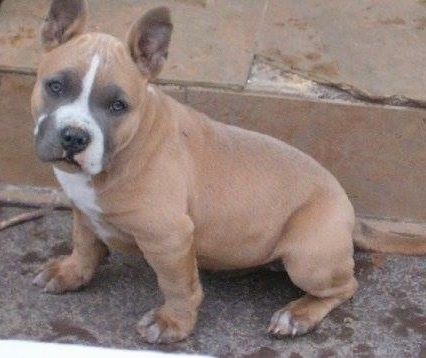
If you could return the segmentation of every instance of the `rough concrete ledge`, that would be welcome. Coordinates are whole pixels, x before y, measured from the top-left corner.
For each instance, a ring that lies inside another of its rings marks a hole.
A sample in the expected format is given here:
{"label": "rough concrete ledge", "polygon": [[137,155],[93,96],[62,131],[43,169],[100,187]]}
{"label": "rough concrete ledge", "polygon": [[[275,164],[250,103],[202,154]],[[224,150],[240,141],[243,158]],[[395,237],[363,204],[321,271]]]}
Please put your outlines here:
{"label": "rough concrete ledge", "polygon": [[[289,143],[313,156],[336,176],[348,193],[359,215],[419,221],[426,221],[426,212],[424,208],[426,193],[423,189],[426,176],[426,152],[423,147],[426,142],[426,111],[422,109],[368,104],[360,102],[343,101],[339,98],[324,99],[276,92],[268,93],[251,90],[238,91],[197,87],[161,86],[163,90],[180,101],[210,115],[213,119],[270,135]],[[56,185],[50,167],[39,163],[34,154],[32,133],[33,129],[29,100],[34,82],[34,76],[0,73],[0,169],[0,182],[23,183],[42,186]],[[17,138],[19,138],[19,151],[17,151]]]}

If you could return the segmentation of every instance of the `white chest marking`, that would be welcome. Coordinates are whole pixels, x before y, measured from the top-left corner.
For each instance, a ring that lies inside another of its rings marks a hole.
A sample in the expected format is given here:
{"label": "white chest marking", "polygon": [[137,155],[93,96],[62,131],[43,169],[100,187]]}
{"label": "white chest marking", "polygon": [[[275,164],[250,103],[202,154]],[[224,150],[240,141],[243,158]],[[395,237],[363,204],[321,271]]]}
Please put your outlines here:
{"label": "white chest marking", "polygon": [[96,194],[91,183],[91,180],[89,175],[82,173],[75,173],[71,174],[60,170],[54,167],[54,172],[65,193],[73,202],[89,219],[96,233],[102,241],[103,240],[107,245],[108,238],[112,235],[102,224],[102,220],[100,216],[103,212],[96,202]]}
{"label": "white chest marking", "polygon": [[81,167],[90,174],[94,175],[99,173],[102,169],[102,162],[104,151],[104,136],[99,126],[91,113],[89,106],[89,101],[96,75],[100,62],[100,57],[96,54],[92,59],[88,72],[85,75],[82,82],[82,91],[77,99],[73,102],[57,108],[54,113],[56,126],[59,131],[68,126],[74,126],[82,128],[88,131],[91,136],[91,141],[88,147],[85,151],[85,159]]}

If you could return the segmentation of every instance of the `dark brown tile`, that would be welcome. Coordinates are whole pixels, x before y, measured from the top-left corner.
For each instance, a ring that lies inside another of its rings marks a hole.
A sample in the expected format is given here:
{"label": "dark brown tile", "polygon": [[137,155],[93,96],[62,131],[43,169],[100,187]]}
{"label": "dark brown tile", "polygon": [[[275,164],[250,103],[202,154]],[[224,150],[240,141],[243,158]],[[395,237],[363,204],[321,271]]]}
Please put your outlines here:
{"label": "dark brown tile", "polygon": [[420,110],[371,105],[345,104],[329,101],[321,101],[264,95],[196,89],[188,91],[187,103],[220,121],[268,134],[283,140],[310,154],[332,172],[344,186],[356,208],[358,214],[425,221],[426,215],[424,204],[426,200],[425,182],[426,178],[426,113]]}
{"label": "dark brown tile", "polygon": [[12,183],[23,183],[42,186],[56,185],[49,165],[44,165],[39,162],[35,155],[33,144],[33,137],[34,123],[30,111],[30,97],[34,81],[34,77],[25,75],[5,74],[0,74],[0,181]]}
{"label": "dark brown tile", "polygon": [[[423,110],[355,104],[345,104],[329,101],[321,101],[260,94],[191,88],[185,89],[167,86],[162,88],[182,103],[187,101],[194,107],[207,113],[218,120],[268,134],[284,140],[312,155],[335,174],[349,194],[359,214],[425,221],[426,217],[424,206],[426,195],[424,189],[426,174],[426,153],[423,146],[426,141],[426,116]],[[2,74],[0,78],[0,171],[0,180],[13,183],[25,183],[39,185],[52,185],[53,179],[49,166],[40,165],[34,154],[32,134],[33,128],[29,100],[34,77],[22,75]]]}

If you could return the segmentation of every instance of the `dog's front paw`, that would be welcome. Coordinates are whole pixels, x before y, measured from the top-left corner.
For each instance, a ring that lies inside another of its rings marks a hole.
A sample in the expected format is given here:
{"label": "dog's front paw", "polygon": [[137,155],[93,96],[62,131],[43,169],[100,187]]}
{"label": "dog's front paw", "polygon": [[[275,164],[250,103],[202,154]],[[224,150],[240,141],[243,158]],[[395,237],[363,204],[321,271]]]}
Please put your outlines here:
{"label": "dog's front paw", "polygon": [[160,309],[153,309],[145,314],[141,320],[137,323],[137,330],[140,334],[143,340],[149,343],[170,343],[182,340],[188,336],[192,329],[194,324],[193,322],[185,322],[174,319]]}
{"label": "dog's front paw", "polygon": [[89,280],[89,279],[79,267],[75,260],[69,256],[61,256],[56,259],[51,260],[43,266],[41,272],[34,278],[33,283],[37,286],[42,287],[44,292],[53,293],[62,293],[66,291],[72,291],[76,290]]}

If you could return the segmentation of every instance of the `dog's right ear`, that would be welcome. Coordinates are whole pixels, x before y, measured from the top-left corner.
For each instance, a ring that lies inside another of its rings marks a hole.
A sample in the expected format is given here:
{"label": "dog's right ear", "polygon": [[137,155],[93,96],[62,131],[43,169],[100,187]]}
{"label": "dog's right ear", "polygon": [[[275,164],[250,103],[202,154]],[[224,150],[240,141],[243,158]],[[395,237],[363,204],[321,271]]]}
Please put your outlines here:
{"label": "dog's right ear", "polygon": [[75,36],[84,32],[88,11],[88,6],[86,0],[52,0],[50,8],[43,25],[41,29],[41,39],[45,50],[48,51],[66,42]]}

